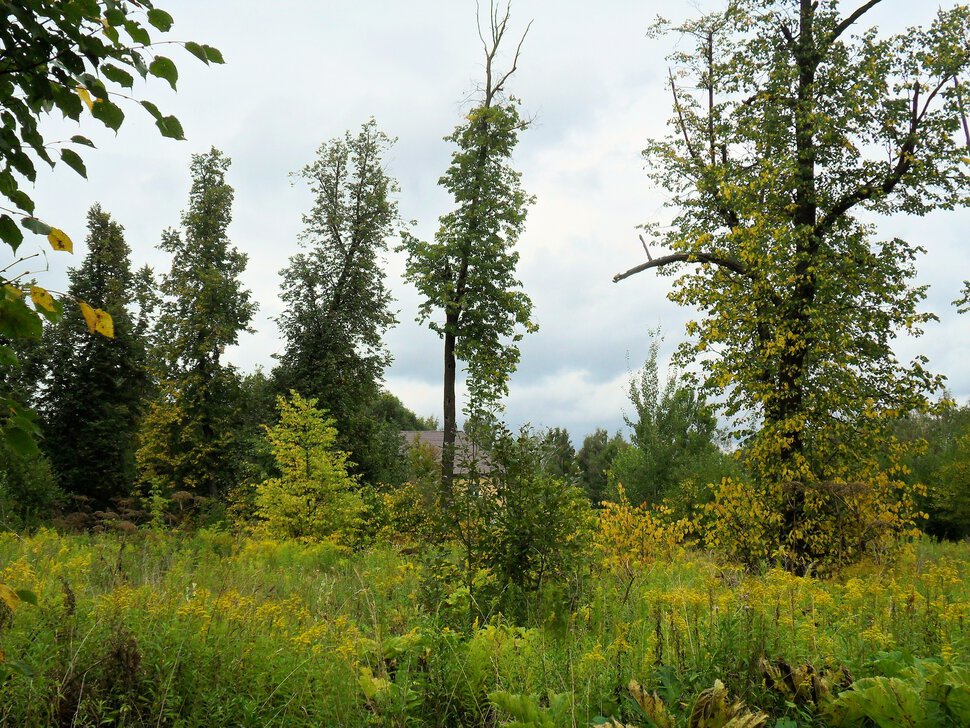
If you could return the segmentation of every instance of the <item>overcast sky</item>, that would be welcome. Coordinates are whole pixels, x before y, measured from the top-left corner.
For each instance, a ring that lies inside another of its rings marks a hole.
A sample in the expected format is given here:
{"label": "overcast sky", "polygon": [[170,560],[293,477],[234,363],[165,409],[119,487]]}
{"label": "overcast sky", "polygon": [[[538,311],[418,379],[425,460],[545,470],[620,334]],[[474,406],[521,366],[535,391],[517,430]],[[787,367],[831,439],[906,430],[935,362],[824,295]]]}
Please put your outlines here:
{"label": "overcast sky", "polygon": [[[278,272],[296,250],[302,217],[312,203],[307,189],[288,176],[312,160],[318,145],[375,117],[383,131],[399,139],[386,163],[399,182],[401,216],[418,221],[414,233],[429,240],[451,201],[437,185],[452,150],[442,138],[460,121],[479,83],[483,65],[472,0],[346,1],[159,0],[176,19],[171,38],[209,43],[223,51],[227,65],[206,67],[176,47],[168,51],[181,71],[177,95],[163,82],[136,85],[135,93],[181,119],[188,141],[161,139],[148,113],[132,105],[118,136],[87,120],[79,130],[94,139],[99,149],[86,151],[87,182],[63,166],[40,177],[34,191],[40,217],[68,231],[78,245],[75,261],[84,255],[84,214],[97,201],[123,225],[137,264],[147,262],[164,272],[170,262],[154,249],[164,228],[177,225],[188,198],[190,155],[217,146],[234,160],[228,178],[236,191],[232,240],[250,259],[244,282],[261,306],[253,328],[227,356],[244,371],[271,366],[281,345],[273,318],[280,313]],[[526,190],[537,197],[520,244],[520,275],[541,330],[522,341],[522,364],[512,380],[506,413],[510,425],[567,426],[575,442],[597,427],[621,429],[628,373],[642,365],[649,345],[648,330],[660,327],[666,338],[661,354],[667,359],[692,314],[666,300],[670,280],[648,272],[614,285],[611,276],[643,260],[636,225],[669,220],[662,193],[648,185],[640,153],[647,139],[663,135],[672,104],[664,85],[670,41],[647,40],[645,31],[658,12],[683,17],[693,3],[621,0],[593,4],[569,0],[516,0],[509,34],[517,35],[533,20],[517,70],[508,87],[535,122],[522,136],[515,160]],[[962,402],[970,395],[970,315],[958,316],[951,304],[970,271],[969,213],[962,211],[883,221],[881,230],[925,246],[930,252],[919,261],[920,281],[931,285],[927,307],[941,317],[918,342],[899,342],[903,359],[924,352]],[[403,258],[394,252],[387,257],[387,272],[401,322],[386,338],[395,361],[386,374],[387,387],[419,414],[441,416],[441,342],[414,321],[419,298],[402,280]],[[908,0],[887,0],[867,17],[884,28],[927,22],[931,14]],[[43,280],[55,287],[74,260],[56,253]]]}

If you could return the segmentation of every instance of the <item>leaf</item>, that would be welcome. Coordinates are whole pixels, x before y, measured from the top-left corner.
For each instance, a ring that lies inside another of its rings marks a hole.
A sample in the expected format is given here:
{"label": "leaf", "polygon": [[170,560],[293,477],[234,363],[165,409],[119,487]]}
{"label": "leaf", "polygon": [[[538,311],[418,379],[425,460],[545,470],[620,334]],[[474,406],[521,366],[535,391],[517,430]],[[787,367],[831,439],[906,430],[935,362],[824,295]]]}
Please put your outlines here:
{"label": "leaf", "polygon": [[148,22],[157,29],[163,32],[168,32],[171,28],[174,22],[172,16],[161,9],[153,8],[148,11],[147,16]]}
{"label": "leaf", "polygon": [[122,68],[109,64],[102,64],[101,71],[106,78],[126,88],[132,88],[134,81],[133,76]]}
{"label": "leaf", "polygon": [[4,214],[0,216],[0,237],[5,243],[9,245],[14,253],[23,241],[23,233],[12,218],[8,215]]}
{"label": "leaf", "polygon": [[53,228],[35,217],[26,217],[21,221],[21,225],[28,230],[37,234],[44,235],[49,235]]}
{"label": "leaf", "polygon": [[179,140],[185,140],[183,129],[180,122],[175,116],[169,115],[161,118],[156,121],[156,125],[161,132],[162,136]]}
{"label": "leaf", "polygon": [[110,315],[105,311],[101,309],[97,309],[82,301],[77,301],[90,333],[98,333],[109,338],[114,338],[113,320]]}
{"label": "leaf", "polygon": [[94,143],[86,137],[79,135],[73,135],[70,140],[72,143],[84,145],[95,149]]}
{"label": "leaf", "polygon": [[81,176],[86,179],[87,177],[86,167],[82,159],[77,153],[70,149],[61,149],[61,159],[73,169]]}
{"label": "leaf", "polygon": [[205,49],[202,45],[193,41],[188,41],[184,43],[184,48],[207,65],[210,63]]}
{"label": "leaf", "polygon": [[126,31],[131,38],[137,43],[147,46],[151,46],[151,41],[149,33],[138,22],[131,20],[125,20],[124,25]]}
{"label": "leaf", "polygon": [[93,111],[94,105],[94,101],[91,96],[87,89],[79,85],[76,89],[77,94],[80,98],[83,103],[88,107],[89,111]]}
{"label": "leaf", "polygon": [[147,100],[139,103],[157,120],[162,119],[162,115],[158,108],[155,104]]}
{"label": "leaf", "polygon": [[73,242],[69,236],[63,231],[57,228],[51,228],[48,234],[48,239],[53,249],[57,251],[65,251],[73,254]]}
{"label": "leaf", "polygon": [[20,599],[15,591],[5,584],[0,583],[0,601],[6,604],[11,611],[15,611],[19,605]]}
{"label": "leaf", "polygon": [[4,287],[6,295],[0,301],[0,336],[9,339],[37,339],[41,337],[43,329],[39,314],[25,303],[22,298],[18,298],[10,289],[14,287],[8,285]]}
{"label": "leaf", "polygon": [[45,289],[41,287],[32,285],[30,288],[30,296],[36,308],[46,310],[51,312],[55,311],[55,302],[53,296]]}
{"label": "leaf", "polygon": [[175,90],[178,77],[178,72],[175,63],[166,57],[162,56],[156,56],[149,67],[149,73],[157,77],[167,80],[170,84],[173,90]]}
{"label": "leaf", "polygon": [[16,594],[22,602],[30,604],[34,606],[38,606],[38,600],[35,593],[26,589],[16,589]]}
{"label": "leaf", "polygon": [[218,49],[208,45],[202,45],[207,57],[210,62],[218,64],[224,64],[225,62],[222,53]]}
{"label": "leaf", "polygon": [[92,115],[114,131],[118,131],[124,119],[124,113],[120,107],[105,99],[98,99],[92,110]]}

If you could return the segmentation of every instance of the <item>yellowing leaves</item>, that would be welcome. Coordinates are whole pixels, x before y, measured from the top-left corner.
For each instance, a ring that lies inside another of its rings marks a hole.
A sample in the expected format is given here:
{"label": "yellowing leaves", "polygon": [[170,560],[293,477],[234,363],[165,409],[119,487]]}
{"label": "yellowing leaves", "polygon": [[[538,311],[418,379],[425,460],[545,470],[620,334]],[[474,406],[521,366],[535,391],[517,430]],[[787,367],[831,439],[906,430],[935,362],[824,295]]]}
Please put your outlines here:
{"label": "yellowing leaves", "polygon": [[113,320],[110,315],[105,311],[101,309],[97,309],[82,301],[78,301],[79,306],[88,328],[91,333],[98,333],[109,338],[114,338]]}
{"label": "yellowing leaves", "polygon": [[90,111],[93,111],[94,102],[88,90],[82,86],[78,86],[76,89],[77,94]]}
{"label": "yellowing leaves", "polygon": [[55,302],[51,294],[46,290],[37,286],[31,286],[30,291],[31,298],[35,306],[39,309],[43,309],[49,312],[56,312]]}
{"label": "yellowing leaves", "polygon": [[52,228],[47,237],[53,249],[59,251],[65,251],[73,254],[73,242],[69,236],[62,230],[58,228]]}
{"label": "yellowing leaves", "polygon": [[6,604],[11,611],[15,611],[20,603],[20,599],[14,590],[4,584],[0,583],[0,601]]}

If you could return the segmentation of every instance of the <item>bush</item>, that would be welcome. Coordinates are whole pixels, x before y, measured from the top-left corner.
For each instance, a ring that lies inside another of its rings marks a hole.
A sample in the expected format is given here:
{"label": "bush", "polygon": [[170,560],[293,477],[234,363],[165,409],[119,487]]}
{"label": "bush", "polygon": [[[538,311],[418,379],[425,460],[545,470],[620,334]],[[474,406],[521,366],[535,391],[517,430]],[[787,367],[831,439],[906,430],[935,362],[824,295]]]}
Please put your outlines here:
{"label": "bush", "polygon": [[363,502],[358,492],[356,480],[348,473],[347,453],[332,449],[337,435],[332,420],[316,407],[317,400],[304,398],[292,391],[290,399],[278,398],[280,421],[278,425],[266,428],[267,437],[280,473],[279,477],[267,479],[256,487],[255,510],[260,530],[275,538],[333,539],[341,543],[351,543],[363,509]]}
{"label": "bush", "polygon": [[51,520],[64,501],[64,494],[56,484],[49,461],[40,453],[22,455],[14,451],[4,442],[0,442],[0,528],[11,530],[36,527]]}

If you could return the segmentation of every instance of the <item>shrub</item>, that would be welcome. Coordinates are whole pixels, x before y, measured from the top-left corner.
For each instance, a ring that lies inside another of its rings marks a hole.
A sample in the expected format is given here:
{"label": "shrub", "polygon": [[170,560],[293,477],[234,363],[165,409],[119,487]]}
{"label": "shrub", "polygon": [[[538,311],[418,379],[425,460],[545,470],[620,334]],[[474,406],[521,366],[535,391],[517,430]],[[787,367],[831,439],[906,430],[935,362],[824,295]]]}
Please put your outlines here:
{"label": "shrub", "polygon": [[316,407],[317,400],[304,398],[292,391],[290,399],[278,398],[280,421],[276,426],[266,428],[266,435],[280,473],[279,477],[267,479],[257,486],[255,498],[256,515],[260,529],[268,535],[278,538],[334,539],[343,543],[351,541],[363,509],[356,481],[348,472],[347,453],[332,449],[337,435],[332,420]]}

